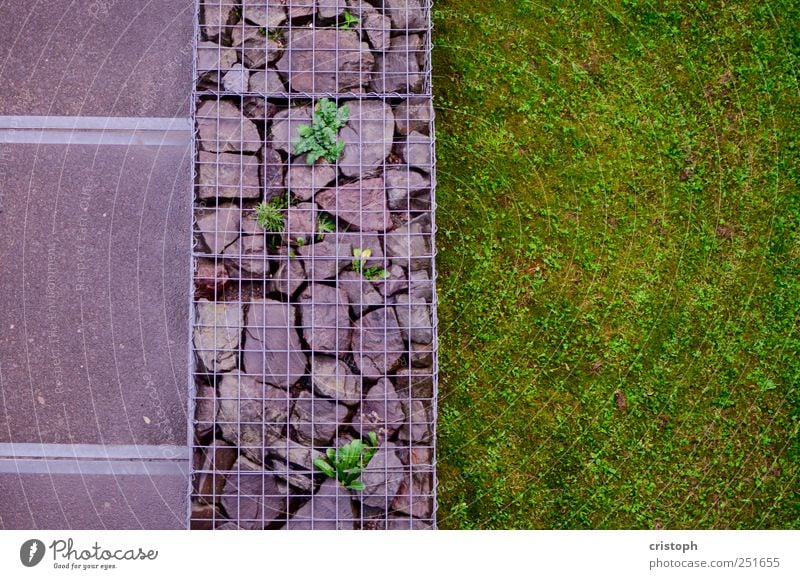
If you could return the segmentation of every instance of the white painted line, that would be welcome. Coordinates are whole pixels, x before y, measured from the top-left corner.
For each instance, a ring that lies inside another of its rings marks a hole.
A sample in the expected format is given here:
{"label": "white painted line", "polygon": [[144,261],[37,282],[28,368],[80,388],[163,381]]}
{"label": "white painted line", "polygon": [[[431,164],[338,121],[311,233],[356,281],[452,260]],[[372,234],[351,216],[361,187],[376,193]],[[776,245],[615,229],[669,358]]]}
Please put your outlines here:
{"label": "white painted line", "polygon": [[53,116],[0,116],[0,144],[56,144],[79,145],[134,145],[157,146],[187,146],[192,142],[193,124],[190,118],[158,118]]}
{"label": "white painted line", "polygon": [[192,451],[187,447],[168,445],[121,445],[17,443],[0,443],[0,460],[11,459],[80,459],[161,461],[189,460]]}
{"label": "white painted line", "polygon": [[99,475],[146,475],[150,476],[167,475],[174,475],[189,476],[189,461],[157,461],[153,462],[129,460],[105,460],[45,459],[27,459],[1,458],[0,463],[0,474],[50,474]]}

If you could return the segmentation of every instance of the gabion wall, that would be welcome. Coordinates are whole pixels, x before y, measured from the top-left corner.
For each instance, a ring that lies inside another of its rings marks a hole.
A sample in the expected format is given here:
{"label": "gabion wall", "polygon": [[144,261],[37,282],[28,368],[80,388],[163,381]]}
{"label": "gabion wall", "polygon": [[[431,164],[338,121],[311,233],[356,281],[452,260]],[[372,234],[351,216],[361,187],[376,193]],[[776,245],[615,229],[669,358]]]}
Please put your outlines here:
{"label": "gabion wall", "polygon": [[[435,527],[436,306],[433,232],[435,171],[429,61],[429,5],[412,0],[357,1],[333,0],[214,2],[199,3],[196,58],[195,261],[194,314],[195,451],[192,528],[381,529],[423,529]],[[355,439],[366,440],[374,432],[379,446],[359,477],[364,489],[350,491],[313,463]],[[326,105],[347,119],[333,136],[340,149],[335,157],[313,161],[298,149],[304,127],[311,127]]]}

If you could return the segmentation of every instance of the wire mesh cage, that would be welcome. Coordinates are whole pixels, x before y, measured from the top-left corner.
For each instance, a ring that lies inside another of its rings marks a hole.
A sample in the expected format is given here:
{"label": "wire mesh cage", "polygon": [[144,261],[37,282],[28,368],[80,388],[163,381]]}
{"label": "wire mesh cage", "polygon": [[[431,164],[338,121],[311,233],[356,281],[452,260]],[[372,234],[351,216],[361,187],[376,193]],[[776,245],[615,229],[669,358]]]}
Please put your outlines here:
{"label": "wire mesh cage", "polygon": [[240,0],[202,0],[200,4],[196,78],[198,89],[213,94],[292,95],[297,94],[309,96],[357,94],[378,96],[395,95],[430,94],[431,43],[430,38],[430,0]]}
{"label": "wire mesh cage", "polygon": [[[378,529],[417,529],[435,526],[436,314],[434,224],[435,157],[431,98],[424,96],[378,98],[366,95],[291,98],[199,93],[196,105],[195,279],[194,298],[195,460],[193,478],[192,524],[193,528]],[[325,470],[343,461],[355,440],[365,451],[349,482]]]}

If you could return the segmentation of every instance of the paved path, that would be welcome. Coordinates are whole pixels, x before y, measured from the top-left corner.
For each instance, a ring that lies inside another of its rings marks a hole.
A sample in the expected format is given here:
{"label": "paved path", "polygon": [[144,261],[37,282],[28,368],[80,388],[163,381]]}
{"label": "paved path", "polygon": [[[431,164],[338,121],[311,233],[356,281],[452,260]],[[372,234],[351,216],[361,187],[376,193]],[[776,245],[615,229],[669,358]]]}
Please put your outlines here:
{"label": "paved path", "polygon": [[108,0],[16,2],[0,1],[0,21],[14,24],[0,40],[0,319],[0,489],[0,528],[186,528],[188,507],[187,376],[191,137],[189,98],[191,89],[193,5],[191,0],[127,2]]}
{"label": "paved path", "polygon": [[[234,232],[251,251],[260,234],[243,226],[258,200],[283,189],[312,196],[338,230],[319,236],[315,219],[288,237],[294,250],[253,259],[253,253],[209,251],[209,240],[222,230],[200,231],[194,257],[214,266],[211,287],[227,283],[216,278],[223,263],[232,284],[211,298],[232,303],[254,328],[231,347],[214,319],[210,353],[232,359],[201,364],[189,359],[190,303],[201,304],[200,293],[190,297],[193,24],[196,4],[191,0],[45,0],[26,3],[0,0],[0,21],[15,24],[0,41],[0,393],[0,528],[187,528],[191,509],[196,528],[429,528],[435,525],[436,308],[433,233],[435,170],[430,85],[429,3],[419,0],[384,0],[382,11],[354,1],[346,4],[359,23],[343,24],[345,4],[339,0],[293,0],[270,5],[289,15],[279,22],[272,19],[277,9],[207,0],[202,25],[205,54],[198,55],[199,92],[206,107],[221,97],[235,117],[209,128],[200,161],[223,167],[217,152],[250,152],[248,176],[234,184],[206,183],[213,190],[196,206],[201,216],[230,201],[242,224]],[[349,143],[336,171],[324,181],[336,194],[303,191],[301,173],[283,167],[292,153],[275,139],[279,116],[327,95],[346,103],[353,117],[342,136]],[[346,315],[335,320],[336,348],[324,348],[327,321],[287,319],[304,376],[265,401],[265,383],[276,378],[256,363],[288,349],[256,339],[276,318],[256,319],[271,295],[280,308],[330,309],[325,296],[334,284],[347,296]],[[381,449],[364,474],[365,491],[348,493],[335,480],[322,480],[310,457],[374,429],[381,435]],[[335,372],[358,375],[357,400],[339,391],[314,361],[319,349],[340,359]],[[277,273],[297,252],[306,266],[299,286],[282,297]],[[388,276],[373,280],[352,271],[352,248],[365,248],[373,240],[371,266]],[[346,249],[342,265],[326,275],[324,248]],[[276,438],[265,438],[271,411],[278,411]],[[259,260],[271,270],[252,281]],[[249,83],[244,83],[240,62],[248,68]],[[188,385],[191,369],[200,388]],[[254,446],[247,442],[254,432],[261,437]],[[229,371],[241,366],[241,380]]]}

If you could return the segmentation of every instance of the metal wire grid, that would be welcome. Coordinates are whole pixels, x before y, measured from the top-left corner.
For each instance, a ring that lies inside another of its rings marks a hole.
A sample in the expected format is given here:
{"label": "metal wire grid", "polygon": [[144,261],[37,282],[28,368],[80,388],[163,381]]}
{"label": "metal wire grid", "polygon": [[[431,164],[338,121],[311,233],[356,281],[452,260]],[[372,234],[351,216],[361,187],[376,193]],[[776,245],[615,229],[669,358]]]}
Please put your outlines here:
{"label": "metal wire grid", "polygon": [[[291,151],[287,146],[276,155],[271,125],[281,115],[292,129],[293,113],[314,102],[257,99],[249,95],[223,99],[197,99],[208,94],[199,90],[196,95],[198,125],[214,123],[216,145],[200,144],[197,159],[197,231],[195,293],[196,402],[194,488],[191,525],[196,528],[428,528],[435,525],[435,425],[438,372],[434,248],[435,166],[431,99],[414,98],[415,108],[395,99],[386,100],[396,117],[390,153],[364,171],[365,151],[381,143],[358,136],[356,162],[340,164],[334,177],[290,165]],[[400,358],[384,373],[394,393],[368,400],[381,384],[375,377],[359,382],[361,406],[354,410],[336,391],[332,397],[323,397],[314,381],[327,365],[319,365],[304,332],[329,330],[336,336],[328,354],[341,358],[330,375],[338,384],[344,375],[364,370],[364,314],[393,311],[403,319],[403,345],[390,346],[388,325],[384,320],[371,329],[382,345],[376,353],[379,360]],[[337,484],[323,484],[311,463],[315,453],[346,443],[372,426],[383,427],[380,449],[389,449],[400,461],[373,461],[362,478],[380,481],[368,500],[348,494]],[[337,201],[326,213],[338,225],[336,232],[321,233],[308,213],[295,206],[286,211],[284,234],[268,236],[254,226],[254,203],[289,191],[302,196],[349,187],[358,193],[358,223],[342,218]],[[357,280],[348,270],[349,250],[372,243],[376,251],[364,265],[393,272],[389,280]],[[350,323],[336,316],[327,326],[315,312],[335,309],[341,300],[317,295],[332,287],[346,286]],[[400,175],[428,175],[428,184],[406,184],[408,194],[391,199],[388,175]],[[375,174],[384,176],[381,206],[364,207],[364,180]],[[400,300],[386,288],[403,284],[394,277],[395,267],[403,265],[409,294]],[[401,227],[383,236],[364,230],[364,225],[388,215],[388,228]],[[249,343],[249,337],[285,332],[285,345]],[[390,235],[408,249],[402,257],[382,255]],[[384,407],[377,425],[363,412],[365,401]],[[349,324],[357,325],[359,338],[343,346],[342,330]],[[390,407],[400,404],[404,425],[387,424]],[[211,348],[198,344],[198,331],[211,329]],[[410,335],[430,331],[430,344],[415,344]],[[303,369],[290,370],[293,356],[309,356]],[[245,116],[255,121],[259,133],[247,132]],[[414,167],[407,157],[422,154],[423,160]],[[419,311],[427,312],[430,322],[417,323]],[[339,102],[377,102],[364,96]],[[335,251],[316,251],[327,241]],[[379,119],[366,117],[357,122],[368,125]],[[430,249],[414,253],[419,241]],[[299,347],[291,344],[293,335],[301,337]],[[304,319],[310,303],[312,323]],[[292,440],[305,437],[306,448]],[[218,349],[229,338],[230,350]],[[233,104],[240,113],[220,105]]]}
{"label": "metal wire grid", "polygon": [[367,96],[410,96],[414,94],[431,95],[431,61],[430,14],[433,0],[381,0],[374,3],[358,0],[200,0],[198,62],[195,79],[200,92],[210,94],[268,95],[273,97],[362,95]]}

